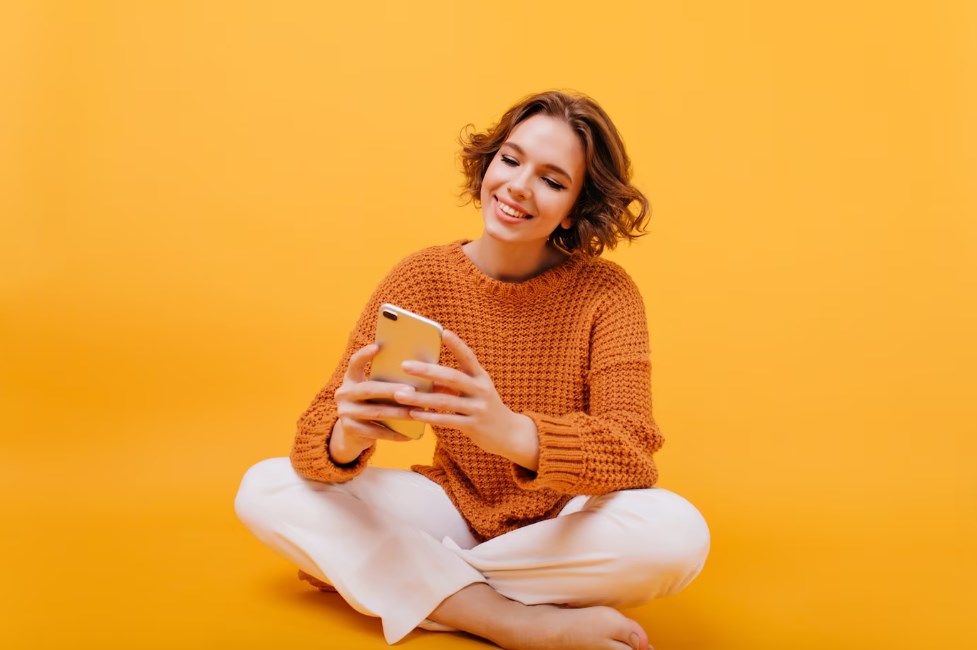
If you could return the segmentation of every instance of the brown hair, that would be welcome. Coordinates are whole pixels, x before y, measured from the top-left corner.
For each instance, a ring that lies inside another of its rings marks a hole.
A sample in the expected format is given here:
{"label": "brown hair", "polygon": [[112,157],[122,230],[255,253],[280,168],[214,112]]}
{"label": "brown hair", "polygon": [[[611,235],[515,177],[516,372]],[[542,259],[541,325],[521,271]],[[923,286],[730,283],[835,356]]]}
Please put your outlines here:
{"label": "brown hair", "polygon": [[[479,206],[482,181],[490,163],[515,126],[533,115],[541,114],[564,120],[579,136],[585,152],[586,175],[579,195],[570,213],[571,228],[556,227],[549,240],[558,248],[569,253],[578,249],[591,256],[599,256],[605,248],[613,249],[621,239],[632,240],[644,235],[649,213],[649,203],[644,194],[630,184],[631,165],[619,133],[606,113],[594,100],[584,94],[549,91],[527,97],[508,110],[497,124],[484,133],[474,132],[473,124],[466,126],[460,139],[462,147],[461,160],[466,179],[461,194]],[[638,213],[629,210],[632,203],[638,203]]]}

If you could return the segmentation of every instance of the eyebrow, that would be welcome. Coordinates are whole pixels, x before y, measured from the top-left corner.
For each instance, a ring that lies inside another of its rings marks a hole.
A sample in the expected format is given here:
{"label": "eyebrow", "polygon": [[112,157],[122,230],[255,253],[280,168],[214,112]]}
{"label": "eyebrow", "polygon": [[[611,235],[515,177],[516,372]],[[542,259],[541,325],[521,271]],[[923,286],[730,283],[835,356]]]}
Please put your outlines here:
{"label": "eyebrow", "polygon": [[[567,172],[555,164],[542,164],[542,167],[552,170],[566,177],[572,183],[573,181],[572,176]],[[509,146],[521,155],[525,155],[524,149],[517,144],[511,141],[505,141],[502,146]]]}

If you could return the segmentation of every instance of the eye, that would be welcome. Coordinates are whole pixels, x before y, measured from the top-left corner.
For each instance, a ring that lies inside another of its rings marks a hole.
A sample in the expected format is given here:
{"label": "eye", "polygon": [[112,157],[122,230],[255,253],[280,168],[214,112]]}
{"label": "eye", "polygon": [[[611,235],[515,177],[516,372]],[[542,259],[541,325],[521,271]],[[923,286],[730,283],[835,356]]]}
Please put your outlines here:
{"label": "eye", "polygon": [[562,190],[567,189],[563,185],[549,178],[544,177],[543,179],[552,189],[557,190]]}
{"label": "eye", "polygon": [[516,160],[506,155],[501,155],[500,159],[501,159],[504,164],[511,166],[515,166],[519,163]]}

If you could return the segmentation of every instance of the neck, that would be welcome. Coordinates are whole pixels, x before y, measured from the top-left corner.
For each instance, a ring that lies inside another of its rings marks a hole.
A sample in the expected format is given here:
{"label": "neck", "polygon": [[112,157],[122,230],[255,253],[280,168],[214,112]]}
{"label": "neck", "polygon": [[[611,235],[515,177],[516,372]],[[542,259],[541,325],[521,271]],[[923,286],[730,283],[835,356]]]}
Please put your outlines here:
{"label": "neck", "polygon": [[476,267],[490,277],[503,282],[520,282],[528,280],[541,274],[564,261],[568,256],[546,241],[542,246],[537,242],[518,243],[502,242],[484,235],[480,238],[468,243],[463,248]]}

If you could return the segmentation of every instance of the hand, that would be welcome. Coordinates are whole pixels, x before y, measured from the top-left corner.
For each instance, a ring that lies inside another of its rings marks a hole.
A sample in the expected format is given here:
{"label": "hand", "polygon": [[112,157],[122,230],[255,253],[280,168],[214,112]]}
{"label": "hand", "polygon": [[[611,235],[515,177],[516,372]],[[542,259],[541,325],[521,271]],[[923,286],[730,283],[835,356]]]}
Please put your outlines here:
{"label": "hand", "polygon": [[459,370],[420,361],[405,361],[402,366],[406,373],[434,381],[434,392],[426,393],[409,390],[398,390],[393,393],[397,403],[420,408],[410,410],[410,417],[423,422],[457,429],[471,438],[473,442],[486,451],[509,459],[535,472],[538,466],[538,438],[534,422],[527,416],[513,412],[502,401],[489,375],[481,366],[472,350],[453,332],[444,329],[442,341],[459,362]]}
{"label": "hand", "polygon": [[334,395],[339,417],[333,429],[329,444],[329,456],[338,464],[352,463],[365,450],[374,444],[379,439],[398,441],[411,440],[375,421],[390,419],[410,419],[409,408],[392,404],[371,403],[367,400],[382,399],[394,400],[394,393],[401,391],[413,391],[413,387],[405,384],[369,380],[366,375],[366,364],[372,360],[380,349],[375,342],[356,351],[351,357],[343,382]]}

